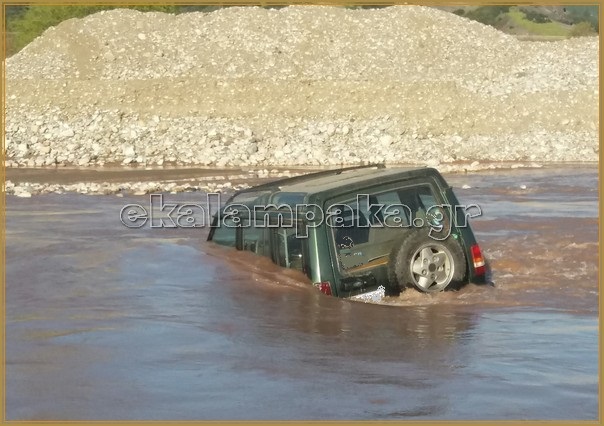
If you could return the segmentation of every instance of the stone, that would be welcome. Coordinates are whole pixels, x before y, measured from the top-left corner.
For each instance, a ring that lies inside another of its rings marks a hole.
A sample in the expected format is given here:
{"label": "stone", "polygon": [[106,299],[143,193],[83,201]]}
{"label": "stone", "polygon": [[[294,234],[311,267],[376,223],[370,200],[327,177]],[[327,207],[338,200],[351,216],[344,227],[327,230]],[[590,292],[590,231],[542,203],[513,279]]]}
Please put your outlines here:
{"label": "stone", "polygon": [[123,154],[126,158],[133,157],[136,155],[135,148],[131,145],[124,145],[122,148],[122,152]]}
{"label": "stone", "polygon": [[61,131],[58,136],[62,138],[70,138],[74,136],[75,134],[74,130],[70,128],[66,128]]}
{"label": "stone", "polygon": [[32,196],[31,192],[28,191],[19,186],[18,186],[14,188],[14,195],[21,198],[31,198]]}
{"label": "stone", "polygon": [[387,147],[391,145],[393,141],[393,140],[392,136],[388,135],[384,135],[380,137],[379,141],[381,145]]}

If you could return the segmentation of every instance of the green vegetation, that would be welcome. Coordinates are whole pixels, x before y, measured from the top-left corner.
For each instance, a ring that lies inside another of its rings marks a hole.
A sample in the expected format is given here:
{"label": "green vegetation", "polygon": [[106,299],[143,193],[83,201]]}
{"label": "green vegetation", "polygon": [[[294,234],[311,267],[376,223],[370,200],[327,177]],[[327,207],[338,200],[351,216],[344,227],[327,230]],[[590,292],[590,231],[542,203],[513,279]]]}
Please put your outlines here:
{"label": "green vegetation", "polygon": [[496,26],[499,24],[503,17],[509,10],[511,6],[482,6],[468,12],[464,15],[468,18],[482,23],[487,25]]}
{"label": "green vegetation", "polygon": [[499,29],[505,32],[520,33],[527,33],[531,35],[546,36],[570,37],[588,35],[593,35],[599,31],[598,6],[557,6],[553,11],[549,8],[508,6],[482,6],[474,9],[460,8],[453,11],[454,14],[468,18]]}
{"label": "green vegetation", "polygon": [[539,23],[547,23],[551,22],[551,21],[548,17],[541,13],[528,9],[522,8],[523,9],[519,9],[525,14],[526,19],[532,22]]}
{"label": "green vegetation", "polygon": [[528,19],[524,12],[516,8],[512,8],[507,14],[510,24],[517,28],[521,28],[528,31],[531,35],[554,36],[567,36],[569,31],[567,27],[558,22],[553,22],[541,23],[532,21]]}
{"label": "green vegetation", "polygon": [[565,9],[567,13],[571,19],[571,23],[578,24],[582,22],[588,22],[592,27],[595,32],[599,31],[599,14],[598,6],[566,6]]}
{"label": "green vegetation", "polygon": [[591,23],[589,22],[583,21],[573,26],[569,33],[570,38],[571,37],[578,37],[594,35],[595,33],[594,29]]}

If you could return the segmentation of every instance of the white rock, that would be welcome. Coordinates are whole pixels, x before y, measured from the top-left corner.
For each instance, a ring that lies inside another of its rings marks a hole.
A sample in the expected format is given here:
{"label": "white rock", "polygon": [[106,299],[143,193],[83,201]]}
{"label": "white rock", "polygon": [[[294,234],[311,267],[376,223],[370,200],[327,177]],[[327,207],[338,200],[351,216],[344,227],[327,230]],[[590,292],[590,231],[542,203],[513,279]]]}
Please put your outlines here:
{"label": "white rock", "polygon": [[386,147],[391,145],[393,140],[392,136],[388,135],[382,135],[379,140],[381,145],[385,146]]}
{"label": "white rock", "polygon": [[15,187],[14,191],[14,195],[18,197],[25,198],[31,198],[32,196],[31,192],[30,192],[26,190],[21,187]]}
{"label": "white rock", "polygon": [[70,128],[65,128],[67,129],[63,129],[59,134],[59,137],[64,138],[66,138],[73,137],[75,134],[74,130]]}
{"label": "white rock", "polygon": [[125,157],[127,158],[131,157],[135,157],[136,154],[135,149],[132,145],[124,145],[122,148],[122,152]]}

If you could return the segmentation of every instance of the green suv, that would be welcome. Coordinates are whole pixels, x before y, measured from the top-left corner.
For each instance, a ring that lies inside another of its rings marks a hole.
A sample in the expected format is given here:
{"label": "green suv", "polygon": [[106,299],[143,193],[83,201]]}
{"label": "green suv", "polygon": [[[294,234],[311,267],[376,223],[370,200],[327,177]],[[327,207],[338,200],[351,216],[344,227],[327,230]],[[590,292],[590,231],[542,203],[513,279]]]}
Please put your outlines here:
{"label": "green suv", "polygon": [[208,240],[271,258],[277,264],[287,268],[295,268],[305,273],[323,293],[340,297],[352,297],[378,291],[394,296],[407,287],[413,287],[422,292],[435,292],[458,287],[466,282],[487,283],[487,273],[485,261],[467,220],[480,212],[479,206],[460,206],[452,189],[437,170],[430,168],[390,168],[383,165],[372,165],[319,172],[276,181],[237,192],[231,197],[214,217]]}

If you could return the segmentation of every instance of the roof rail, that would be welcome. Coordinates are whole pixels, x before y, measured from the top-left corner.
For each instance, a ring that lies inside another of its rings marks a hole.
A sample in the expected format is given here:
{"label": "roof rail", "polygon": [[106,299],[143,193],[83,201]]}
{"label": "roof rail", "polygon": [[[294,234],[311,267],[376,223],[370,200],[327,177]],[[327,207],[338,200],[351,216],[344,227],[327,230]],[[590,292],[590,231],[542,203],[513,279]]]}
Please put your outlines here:
{"label": "roof rail", "polygon": [[278,187],[282,184],[287,182],[289,184],[298,183],[319,177],[334,175],[338,175],[346,171],[369,168],[377,168],[381,169],[385,168],[385,163],[375,163],[366,165],[346,167],[344,168],[327,170],[281,179],[238,191],[234,193],[232,198],[240,194],[248,192],[254,192],[265,189],[269,189]]}

